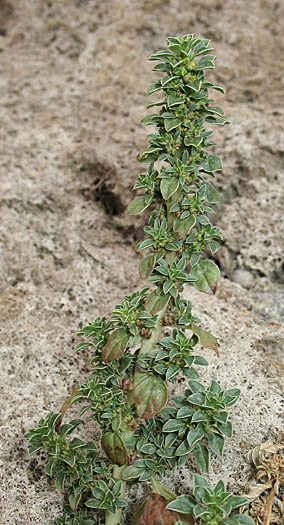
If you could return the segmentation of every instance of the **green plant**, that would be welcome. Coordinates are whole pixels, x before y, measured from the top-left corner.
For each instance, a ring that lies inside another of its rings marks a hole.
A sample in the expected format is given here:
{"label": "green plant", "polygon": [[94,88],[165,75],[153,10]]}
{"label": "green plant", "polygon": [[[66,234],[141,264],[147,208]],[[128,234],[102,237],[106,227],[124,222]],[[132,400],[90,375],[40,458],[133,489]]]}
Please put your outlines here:
{"label": "green plant", "polygon": [[191,514],[203,524],[218,525],[246,525],[253,524],[253,520],[247,516],[241,514],[230,516],[232,510],[239,508],[247,502],[246,498],[238,496],[234,496],[225,490],[224,482],[220,480],[212,490],[206,479],[200,475],[194,473],[194,488],[192,496],[188,496],[184,495],[177,498],[168,504],[166,508],[181,514]]}
{"label": "green plant", "polygon": [[[220,273],[216,264],[203,255],[216,253],[221,235],[217,227],[211,224],[208,215],[213,212],[212,205],[218,201],[218,193],[210,181],[222,167],[220,158],[206,150],[216,145],[206,124],[222,125],[226,123],[222,111],[208,95],[209,88],[224,92],[223,88],[205,79],[204,70],[214,68],[214,56],[209,54],[212,49],[208,40],[186,35],[181,38],[170,37],[167,41],[168,49],[157,52],[149,58],[160,63],[153,69],[165,75],[149,87],[148,93],[161,92],[162,98],[147,107],[160,107],[159,111],[148,115],[141,121],[146,125],[156,125],[156,132],[148,135],[149,146],[140,156],[141,162],[147,165],[145,172],[141,173],[134,188],[142,192],[130,204],[129,211],[136,216],[151,206],[148,224],[145,228],[146,238],[138,247],[146,253],[139,266],[140,276],[153,286],[127,296],[115,308],[110,319],[99,318],[78,332],[85,340],[77,346],[76,351],[92,347],[92,372],[86,383],[74,392],[58,414],[50,414],[25,436],[30,440],[30,453],[43,449],[48,453],[47,474],[55,476],[56,487],[66,493],[67,503],[64,516],[57,524],[90,525],[98,522],[97,511],[106,525],[117,525],[121,522],[122,510],[126,505],[125,490],[126,482],[151,480],[155,495],[151,504],[158,501],[163,513],[168,515],[159,523],[193,523],[193,515],[208,523],[241,523],[232,517],[223,522],[212,517],[213,508],[228,516],[238,500],[225,493],[222,481],[211,491],[205,481],[194,490],[188,518],[165,509],[165,501],[181,501],[155,481],[155,476],[163,475],[168,469],[185,463],[189,455],[193,455],[200,470],[208,471],[210,453],[222,456],[225,437],[232,437],[232,428],[226,409],[236,402],[240,393],[238,389],[223,390],[215,380],[207,390],[199,381],[199,367],[206,366],[208,361],[198,354],[197,346],[207,347],[218,353],[217,339],[199,326],[199,320],[192,315],[192,304],[181,297],[184,284],[189,283],[205,293],[215,293]],[[102,451],[98,451],[96,445],[76,437],[70,440],[69,435],[85,422],[81,418],[62,425],[63,417],[69,405],[81,402],[80,418],[88,412],[87,420],[95,420],[100,429]],[[173,404],[168,404],[168,382],[174,382],[180,372],[188,378],[188,389],[182,395],[172,397]],[[148,520],[143,519],[143,508],[135,518],[134,524],[154,523],[147,505]],[[211,511],[196,511],[211,504]],[[164,327],[168,327],[168,335],[163,334]],[[195,476],[195,481],[201,482],[203,478]]]}

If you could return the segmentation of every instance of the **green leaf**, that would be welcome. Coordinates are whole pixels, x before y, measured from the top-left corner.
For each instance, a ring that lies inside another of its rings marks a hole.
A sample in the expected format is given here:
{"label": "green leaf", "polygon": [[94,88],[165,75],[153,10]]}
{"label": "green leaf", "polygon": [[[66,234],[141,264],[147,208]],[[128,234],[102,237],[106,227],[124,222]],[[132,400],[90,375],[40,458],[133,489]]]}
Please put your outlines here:
{"label": "green leaf", "polygon": [[164,282],[163,287],[163,293],[166,294],[171,293],[172,288],[175,286],[173,281],[168,280]]}
{"label": "green leaf", "polygon": [[192,267],[198,263],[200,259],[200,255],[197,253],[193,253],[190,258],[190,263]]}
{"label": "green leaf", "polygon": [[[207,160],[202,163],[203,169],[208,172],[212,172],[222,170],[222,163],[221,159],[217,156],[213,155],[208,155]],[[214,119],[213,115],[211,118]],[[210,117],[206,117],[209,119],[210,119]]]}
{"label": "green leaf", "polygon": [[233,433],[232,424],[228,421],[225,423],[219,423],[218,421],[217,425],[216,425],[220,433],[225,435],[226,437],[231,438]]}
{"label": "green leaf", "polygon": [[92,508],[99,508],[100,504],[99,500],[91,498],[89,499],[84,503],[87,507]]}
{"label": "green leaf", "polygon": [[200,411],[197,411],[192,417],[192,423],[207,422],[208,422],[209,416],[204,413]]}
{"label": "green leaf", "polygon": [[168,303],[170,299],[170,295],[159,295],[154,291],[150,293],[145,302],[145,308],[153,315],[154,315],[160,312]]}
{"label": "green leaf", "polygon": [[169,132],[178,127],[181,126],[182,122],[181,120],[177,118],[172,118],[174,119],[165,119],[164,121],[164,125],[167,132]]}
{"label": "green leaf", "polygon": [[182,234],[183,235],[188,235],[191,230],[195,224],[196,222],[196,217],[192,215],[188,217],[183,219],[175,219],[173,226],[173,230]]}
{"label": "green leaf", "polygon": [[153,477],[151,480],[152,488],[153,488],[153,492],[161,495],[169,502],[170,502],[176,499],[176,495],[169,490],[168,488],[164,486],[160,483]]}
{"label": "green leaf", "polygon": [[248,503],[248,498],[239,496],[231,496],[228,501],[232,509],[235,509],[245,505]]}
{"label": "green leaf", "polygon": [[218,251],[219,247],[219,243],[217,241],[211,240],[209,243],[209,247],[212,254],[214,254]]}
{"label": "green leaf", "polygon": [[195,68],[196,71],[207,69],[214,69],[214,61],[216,57],[212,55],[206,55],[201,58]]}
{"label": "green leaf", "polygon": [[198,215],[197,217],[198,223],[202,225],[206,225],[209,224],[209,220],[207,216],[208,215]]}
{"label": "green leaf", "polygon": [[200,356],[195,356],[194,360],[194,364],[196,365],[203,366],[208,366],[208,362],[204,357]]}
{"label": "green leaf", "polygon": [[199,92],[201,87],[201,80],[199,79],[197,79],[190,82],[187,81],[186,84],[186,86],[193,90],[195,92]]}
{"label": "green leaf", "polygon": [[192,450],[192,452],[199,467],[202,471],[208,472],[209,470],[209,466],[210,462],[209,458],[209,454],[208,450],[206,446],[200,443],[198,443],[196,447]]}
{"label": "green leaf", "polygon": [[156,114],[148,114],[150,115],[146,115],[141,121],[141,124],[144,125],[148,125],[155,124],[155,122],[161,118],[160,115]]}
{"label": "green leaf", "polygon": [[207,160],[209,165],[210,171],[215,171],[222,170],[222,163],[221,159],[217,156],[213,155],[209,155]]}
{"label": "green leaf", "polygon": [[213,380],[212,380],[209,388],[210,392],[216,393],[220,393],[222,390],[220,385],[217,381]]}
{"label": "green leaf", "polygon": [[162,89],[161,82],[161,80],[159,80],[156,82],[151,84],[148,88],[146,92],[149,95],[161,89]]}
{"label": "green leaf", "polygon": [[225,90],[222,86],[218,85],[215,84],[209,81],[206,81],[202,83],[202,87],[204,88],[208,88],[208,87],[216,90],[224,94],[225,94],[226,91]]}
{"label": "green leaf", "polygon": [[209,436],[208,440],[208,444],[211,449],[220,457],[222,456],[224,447],[224,438],[218,434],[214,433],[211,433]]}
{"label": "green leaf", "polygon": [[167,200],[178,190],[179,186],[179,180],[175,177],[171,177],[169,178],[163,178],[161,181],[160,188],[162,195],[165,200]]}
{"label": "green leaf", "polygon": [[189,381],[189,385],[192,392],[193,393],[201,393],[205,391],[205,388],[200,382],[196,381]]}
{"label": "green leaf", "polygon": [[172,446],[172,445],[176,440],[178,436],[178,434],[176,433],[170,433],[165,437],[164,444],[165,449],[167,449]]}
{"label": "green leaf", "polygon": [[86,445],[86,442],[78,438],[73,438],[70,444],[70,448],[74,450],[75,449],[83,447]]}
{"label": "green leaf", "polygon": [[126,348],[130,335],[125,328],[118,328],[111,333],[108,338],[106,345],[102,349],[102,360],[107,363],[113,360],[119,359],[123,354]]}
{"label": "green leaf", "polygon": [[199,374],[196,369],[195,369],[192,367],[185,367],[183,370],[183,374],[189,379],[199,379]]}
{"label": "green leaf", "polygon": [[224,116],[224,110],[218,106],[208,106],[206,109],[206,111],[210,112],[210,113],[219,115],[220,116]]}
{"label": "green leaf", "polygon": [[169,381],[177,375],[180,370],[180,366],[178,365],[170,365],[167,370],[166,375],[166,380]]}
{"label": "green leaf", "polygon": [[79,494],[75,496],[75,495],[71,493],[68,497],[69,503],[70,506],[73,511],[76,511],[81,499],[82,493],[79,493]]}
{"label": "green leaf", "polygon": [[216,337],[211,334],[211,333],[204,330],[192,323],[191,328],[191,329],[196,336],[198,337],[200,345],[206,348],[213,349],[216,353],[218,357],[219,355],[218,346],[218,342]]}
{"label": "green leaf", "polygon": [[128,459],[126,447],[124,442],[122,438],[118,433],[114,432],[108,432],[103,435],[101,441],[101,445],[107,456],[114,464],[121,465],[125,465]]}
{"label": "green leaf", "polygon": [[176,432],[186,430],[187,425],[186,424],[185,422],[181,421],[178,419],[171,419],[165,423],[162,429],[163,432]]}
{"label": "green leaf", "polygon": [[168,396],[166,383],[162,379],[160,376],[148,373],[149,372],[140,372],[136,371],[134,375],[134,401],[138,416],[147,419],[151,418],[158,414],[166,405]]}
{"label": "green leaf", "polygon": [[176,450],[175,453],[176,456],[183,456],[188,454],[191,450],[191,448],[186,440],[182,442]]}
{"label": "green leaf", "polygon": [[175,80],[179,78],[176,76],[171,75],[167,75],[165,76],[161,79],[161,83],[162,87],[171,87],[167,84],[171,84],[173,80]]}
{"label": "green leaf", "polygon": [[166,508],[170,510],[184,514],[192,514],[193,510],[194,507],[196,503],[193,497],[185,495],[183,495],[178,497],[173,501],[168,504]]}
{"label": "green leaf", "polygon": [[211,261],[206,259],[207,260],[202,260],[198,265],[193,266],[191,273],[196,276],[196,280],[193,284],[197,290],[210,294],[211,294],[216,292],[217,284],[220,278],[220,271],[217,265]]}
{"label": "green leaf", "polygon": [[217,203],[219,200],[219,194],[215,188],[211,183],[207,182],[205,184],[205,190],[207,199],[209,203]]}
{"label": "green leaf", "polygon": [[211,489],[210,485],[206,479],[207,478],[205,478],[199,474],[194,474],[194,483],[195,487],[200,487],[204,489]]}
{"label": "green leaf", "polygon": [[209,46],[204,45],[202,41],[201,43],[196,46],[194,50],[194,52],[195,56],[199,56],[203,54],[207,53],[213,50],[215,48],[212,48]]}
{"label": "green leaf", "polygon": [[204,394],[200,393],[194,393],[196,394],[189,395],[187,399],[189,402],[195,405],[199,406],[203,406],[205,402],[205,398]]}
{"label": "green leaf", "polygon": [[113,432],[118,432],[121,426],[122,421],[122,417],[120,412],[119,414],[113,416],[112,423],[112,428]]}
{"label": "green leaf", "polygon": [[230,389],[226,391],[224,395],[224,399],[226,406],[232,406],[238,399],[240,395],[240,390],[238,389]]}
{"label": "green leaf", "polygon": [[139,268],[139,274],[141,278],[146,280],[151,275],[153,270],[155,266],[156,258],[155,254],[150,254],[145,257],[140,263]]}
{"label": "green leaf", "polygon": [[195,411],[192,407],[188,406],[184,406],[180,408],[177,413],[177,417],[178,419],[187,418],[191,418],[195,412]]}
{"label": "green leaf", "polygon": [[127,480],[134,479],[140,477],[145,470],[145,466],[137,466],[134,462],[134,464],[129,466],[124,470],[123,471],[121,475],[121,479],[125,481]]}
{"label": "green leaf", "polygon": [[139,452],[141,452],[145,454],[149,454],[151,455],[155,453],[157,449],[155,445],[151,444],[146,444],[142,446]]}
{"label": "green leaf", "polygon": [[[204,506],[198,504],[194,506],[193,512],[196,519],[200,518],[201,516],[208,515],[210,514],[210,510],[209,512]],[[204,523],[204,520],[203,521]],[[210,521],[209,522],[210,524]]]}
{"label": "green leaf", "polygon": [[184,104],[186,102],[185,99],[171,95],[167,97],[167,104],[169,108],[173,107],[178,106],[181,104]]}
{"label": "green leaf", "polygon": [[194,428],[188,432],[187,436],[187,440],[190,447],[192,449],[198,442],[199,441],[204,438],[205,434],[204,430],[200,427],[197,426],[197,428]]}
{"label": "green leaf", "polygon": [[29,454],[33,454],[37,452],[43,448],[43,446],[42,442],[32,442],[32,443],[29,447]]}
{"label": "green leaf", "polygon": [[135,198],[131,202],[128,207],[128,212],[132,214],[133,215],[137,215],[143,212],[151,203],[152,199],[152,195],[150,195],[150,196],[146,194],[146,195],[139,196]]}
{"label": "green leaf", "polygon": [[148,60],[150,61],[164,59],[162,58],[166,58],[175,56],[169,51],[165,49],[163,50],[157,51],[157,52],[151,55],[150,56]]}
{"label": "green leaf", "polygon": [[237,514],[239,515],[234,515],[234,516],[230,518],[226,518],[223,523],[225,524],[223,525],[255,525],[255,521],[250,517],[246,515],[242,514],[243,515]]}
{"label": "green leaf", "polygon": [[55,485],[56,489],[62,492],[64,491],[64,485],[66,477],[66,474],[61,472],[56,475]]}
{"label": "green leaf", "polygon": [[[56,459],[55,457],[51,457],[48,462],[48,463],[45,468],[45,472],[50,476],[54,475],[53,474],[54,468],[56,463]],[[67,460],[66,462],[69,464]]]}

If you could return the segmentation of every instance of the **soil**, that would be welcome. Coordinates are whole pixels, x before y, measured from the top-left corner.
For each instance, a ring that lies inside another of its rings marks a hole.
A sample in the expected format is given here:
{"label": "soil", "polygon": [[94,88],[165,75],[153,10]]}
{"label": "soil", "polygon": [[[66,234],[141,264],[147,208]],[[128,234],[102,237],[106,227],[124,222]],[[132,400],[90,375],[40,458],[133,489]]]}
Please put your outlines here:
{"label": "soil", "polygon": [[[122,0],[118,1],[72,0],[0,0],[1,103],[0,190],[1,441],[1,517],[3,525],[53,524],[62,511],[62,498],[44,473],[44,458],[29,455],[23,435],[51,410],[57,411],[74,386],[85,380],[90,369],[87,357],[73,354],[79,328],[98,316],[107,315],[124,296],[143,286],[138,275],[137,241],[143,238],[144,217],[137,219],[128,215],[126,207],[133,196],[132,187],[141,168],[136,157],[146,146],[146,130],[139,124],[149,102],[145,92],[155,75],[146,57],[165,46],[166,36],[192,33],[212,40],[217,57],[216,68],[209,77],[225,86],[227,93],[217,98],[231,124],[216,130],[217,152],[223,159],[224,169],[216,183],[222,197],[215,218],[224,235],[224,242],[216,257],[223,275],[216,296],[207,296],[187,287],[184,295],[193,302],[195,313],[220,340],[220,359],[212,352],[204,352],[210,363],[203,380],[218,379],[224,388],[241,387],[241,400],[230,410],[235,432],[226,447],[223,461],[213,460],[208,478],[213,482],[222,477],[231,491],[241,493],[248,470],[245,454],[250,447],[268,439],[276,440],[283,423],[284,330],[281,324],[284,314],[283,208],[284,111],[283,104],[284,4],[273,0]],[[191,464],[171,474],[164,482],[178,494],[192,487]],[[147,489],[134,486],[129,497],[131,510]],[[123,523],[129,523],[130,510]],[[181,381],[176,390],[185,388]]]}

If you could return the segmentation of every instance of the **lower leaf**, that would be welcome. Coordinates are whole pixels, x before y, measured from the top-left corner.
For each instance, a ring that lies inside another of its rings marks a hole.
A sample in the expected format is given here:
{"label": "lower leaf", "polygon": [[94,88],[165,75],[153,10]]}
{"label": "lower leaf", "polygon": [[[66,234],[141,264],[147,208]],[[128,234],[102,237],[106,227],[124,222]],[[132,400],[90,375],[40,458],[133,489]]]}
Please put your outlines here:
{"label": "lower leaf", "polygon": [[167,505],[168,501],[162,496],[160,494],[152,493],[138,508],[134,516],[133,525],[175,525],[179,520],[179,516],[177,513],[167,509]]}
{"label": "lower leaf", "polygon": [[166,405],[168,396],[166,383],[159,376],[145,372],[136,371],[134,377],[134,400],[138,416],[147,419],[151,418],[158,414]]}
{"label": "lower leaf", "polygon": [[128,459],[126,446],[122,438],[118,433],[114,432],[108,432],[103,435],[101,442],[102,447],[105,452],[107,456],[114,464],[121,465],[125,465]]}
{"label": "lower leaf", "polygon": [[220,270],[216,264],[209,260],[203,260],[192,268],[191,273],[198,279],[194,283],[194,285],[198,290],[206,293],[211,294],[216,292],[217,284],[220,278]]}
{"label": "lower leaf", "polygon": [[208,440],[208,444],[211,449],[220,457],[222,456],[224,447],[224,438],[218,434],[212,432],[209,437]]}
{"label": "lower leaf", "polygon": [[118,328],[111,333],[108,338],[106,345],[102,349],[102,360],[105,362],[109,362],[113,360],[118,359],[122,356],[126,348],[130,335],[125,328]]}

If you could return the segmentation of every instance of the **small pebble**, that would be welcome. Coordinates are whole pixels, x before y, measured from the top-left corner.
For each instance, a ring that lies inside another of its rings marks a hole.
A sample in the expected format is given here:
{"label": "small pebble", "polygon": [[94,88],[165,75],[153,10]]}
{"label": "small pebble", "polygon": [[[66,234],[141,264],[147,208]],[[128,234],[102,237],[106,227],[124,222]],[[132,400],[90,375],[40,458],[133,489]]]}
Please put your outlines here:
{"label": "small pebble", "polygon": [[243,269],[238,269],[233,272],[232,276],[232,280],[237,283],[241,285],[243,287],[249,289],[253,287],[254,283],[254,278],[252,274],[248,271]]}

